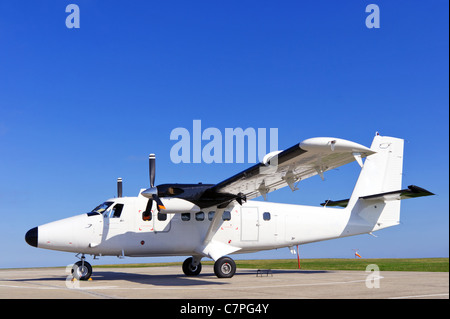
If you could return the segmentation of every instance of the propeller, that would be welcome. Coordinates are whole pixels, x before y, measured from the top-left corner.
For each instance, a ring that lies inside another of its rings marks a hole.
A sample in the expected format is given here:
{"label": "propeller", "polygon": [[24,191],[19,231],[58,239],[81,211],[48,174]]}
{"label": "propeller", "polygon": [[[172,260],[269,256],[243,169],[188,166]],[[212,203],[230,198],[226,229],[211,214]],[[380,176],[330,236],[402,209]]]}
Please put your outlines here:
{"label": "propeller", "polygon": [[146,208],[142,215],[142,219],[145,221],[147,221],[151,220],[152,215],[151,211],[153,199],[149,199],[147,203]]}
{"label": "propeller", "polygon": [[236,196],[236,200],[242,207],[243,202],[247,202],[247,198],[246,195],[241,192],[239,192]]}
{"label": "propeller", "polygon": [[149,170],[150,188],[148,188],[141,193],[143,196],[149,198],[149,201],[153,200],[152,199],[156,202],[158,211],[165,209],[165,207],[158,195],[158,191],[157,186],[156,188],[154,184],[155,182],[155,154],[150,154],[149,157]]}

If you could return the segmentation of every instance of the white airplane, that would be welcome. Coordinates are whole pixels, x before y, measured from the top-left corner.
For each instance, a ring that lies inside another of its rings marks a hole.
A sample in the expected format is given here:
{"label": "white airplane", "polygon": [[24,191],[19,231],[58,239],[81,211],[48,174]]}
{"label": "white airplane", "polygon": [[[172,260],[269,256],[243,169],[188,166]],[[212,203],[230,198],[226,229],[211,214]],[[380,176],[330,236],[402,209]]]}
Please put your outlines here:
{"label": "white airplane", "polygon": [[[118,179],[118,197],[109,199],[87,213],[49,223],[30,229],[24,238],[28,244],[35,247],[77,253],[80,259],[73,267],[73,277],[85,281],[92,275],[92,267],[85,259],[86,254],[94,256],[143,257],[166,256],[192,256],[184,261],[182,268],[186,276],[197,276],[201,271],[201,259],[205,257],[215,260],[214,271],[218,278],[230,278],[236,273],[235,261],[226,255],[237,253],[247,253],[297,245],[355,235],[370,233],[388,227],[398,225],[400,220],[400,199],[432,195],[429,191],[413,185],[401,190],[403,158],[403,139],[384,137],[377,134],[370,148],[344,139],[323,137],[307,139],[283,151],[271,152],[264,157],[263,161],[217,184],[164,184],[155,186],[155,155],[149,154],[150,188],[142,189],[137,197],[122,197],[122,180]],[[357,160],[362,169],[350,199],[326,202],[317,207],[276,203],[249,200],[261,196],[267,201],[267,194],[288,185],[293,191],[297,190],[296,183],[317,174],[323,179],[324,172]]]}

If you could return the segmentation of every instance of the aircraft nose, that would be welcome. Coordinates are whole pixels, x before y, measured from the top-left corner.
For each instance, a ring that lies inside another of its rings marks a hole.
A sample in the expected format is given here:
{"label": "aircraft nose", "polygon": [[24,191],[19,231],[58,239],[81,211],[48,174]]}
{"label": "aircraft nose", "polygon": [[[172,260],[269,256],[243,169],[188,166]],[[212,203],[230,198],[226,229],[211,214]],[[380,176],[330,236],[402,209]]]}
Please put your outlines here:
{"label": "aircraft nose", "polygon": [[25,236],[25,240],[30,246],[37,247],[38,241],[38,227],[34,227],[27,232]]}

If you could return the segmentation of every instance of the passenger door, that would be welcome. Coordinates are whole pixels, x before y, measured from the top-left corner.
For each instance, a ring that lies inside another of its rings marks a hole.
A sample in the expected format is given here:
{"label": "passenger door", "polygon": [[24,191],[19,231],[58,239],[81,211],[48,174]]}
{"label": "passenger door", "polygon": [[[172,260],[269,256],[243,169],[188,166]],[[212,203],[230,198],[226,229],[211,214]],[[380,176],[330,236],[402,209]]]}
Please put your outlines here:
{"label": "passenger door", "polygon": [[257,241],[259,238],[259,224],[258,207],[241,207],[241,241]]}

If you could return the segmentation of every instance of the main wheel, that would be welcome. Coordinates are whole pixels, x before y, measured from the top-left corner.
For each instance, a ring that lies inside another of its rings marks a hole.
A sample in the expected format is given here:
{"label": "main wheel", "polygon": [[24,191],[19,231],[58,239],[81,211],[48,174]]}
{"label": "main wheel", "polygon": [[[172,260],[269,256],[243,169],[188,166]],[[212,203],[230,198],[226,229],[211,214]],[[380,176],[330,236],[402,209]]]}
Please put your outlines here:
{"label": "main wheel", "polygon": [[214,267],[214,271],[215,275],[219,278],[229,278],[233,277],[236,271],[236,265],[234,261],[234,260],[229,257],[221,257],[215,262]]}
{"label": "main wheel", "polygon": [[78,261],[73,265],[72,270],[72,275],[75,279],[80,280],[87,280],[91,277],[92,273],[92,267],[88,262],[84,261],[84,264],[82,261]]}
{"label": "main wheel", "polygon": [[189,258],[187,258],[183,263],[182,267],[183,271],[186,276],[195,276],[199,275],[202,269],[202,265],[199,262],[197,266],[193,266],[193,258],[191,257]]}

